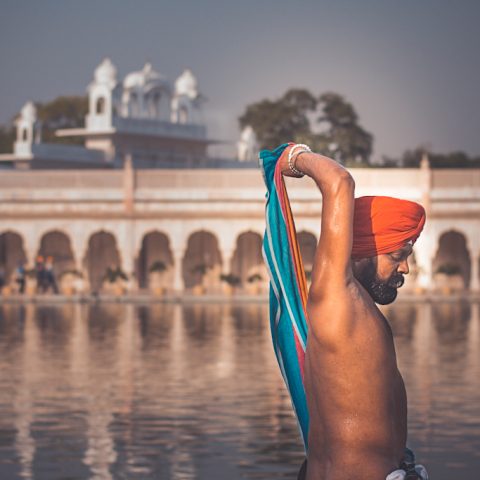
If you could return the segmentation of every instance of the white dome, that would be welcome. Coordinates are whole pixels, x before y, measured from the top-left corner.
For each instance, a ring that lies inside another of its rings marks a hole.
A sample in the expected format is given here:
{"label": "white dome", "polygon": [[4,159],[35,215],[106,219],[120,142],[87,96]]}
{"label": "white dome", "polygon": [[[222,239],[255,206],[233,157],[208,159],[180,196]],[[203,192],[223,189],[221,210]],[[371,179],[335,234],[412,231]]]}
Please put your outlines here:
{"label": "white dome", "polygon": [[116,76],[117,72],[116,68],[109,58],[105,58],[101,63],[95,70],[94,75],[95,81],[98,83],[116,83]]}
{"label": "white dome", "polygon": [[190,69],[186,69],[177,79],[175,83],[175,93],[178,95],[185,95],[193,99],[198,96],[198,90],[197,79],[193,74]]}
{"label": "white dome", "polygon": [[143,88],[147,87],[164,86],[168,87],[168,82],[163,75],[155,71],[150,63],[146,63],[142,70],[130,73],[125,78],[123,84],[124,88],[128,89],[136,87],[140,87]]}
{"label": "white dome", "polygon": [[25,104],[21,110],[21,115],[22,119],[33,122],[36,120],[37,116],[37,111],[35,105],[30,101]]}

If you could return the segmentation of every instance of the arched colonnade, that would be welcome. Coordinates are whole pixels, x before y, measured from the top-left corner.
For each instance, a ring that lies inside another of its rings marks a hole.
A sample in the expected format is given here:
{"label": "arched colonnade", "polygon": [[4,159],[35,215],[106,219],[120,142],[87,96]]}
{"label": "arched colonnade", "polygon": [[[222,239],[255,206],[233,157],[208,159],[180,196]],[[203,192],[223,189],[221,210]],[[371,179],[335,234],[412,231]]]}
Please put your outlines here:
{"label": "arched colonnade", "polygon": [[[120,270],[128,276],[128,290],[151,289],[153,277],[157,274],[164,289],[170,291],[185,291],[203,285],[207,292],[219,292],[228,278],[242,290],[257,282],[265,292],[268,285],[268,278],[261,252],[264,223],[260,221],[209,222],[208,228],[201,222],[172,222],[164,224],[114,222],[95,225],[71,222],[65,225],[52,223],[41,228],[33,222],[15,225],[0,231],[0,267],[7,283],[12,280],[16,266],[21,263],[32,269],[38,256],[53,257],[54,271],[58,279],[68,273],[82,276],[89,291],[101,291],[108,270]],[[456,276],[462,288],[479,291],[480,240],[475,237],[475,229],[451,228],[451,223],[431,222],[417,242],[410,263],[411,275],[407,276],[407,285],[429,289],[435,287],[435,279],[441,275]],[[307,222],[297,221],[298,236],[307,277],[312,267],[314,254],[318,238],[316,222]]]}

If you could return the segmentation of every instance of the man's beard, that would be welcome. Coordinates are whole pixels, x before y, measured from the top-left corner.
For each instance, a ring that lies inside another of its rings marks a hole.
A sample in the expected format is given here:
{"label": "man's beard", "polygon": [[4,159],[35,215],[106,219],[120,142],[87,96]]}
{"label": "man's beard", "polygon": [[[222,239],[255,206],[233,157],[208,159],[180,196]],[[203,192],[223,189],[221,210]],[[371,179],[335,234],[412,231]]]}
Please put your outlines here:
{"label": "man's beard", "polygon": [[377,263],[375,259],[372,258],[362,271],[361,275],[358,276],[357,279],[367,291],[375,302],[382,305],[386,305],[391,303],[397,298],[398,290],[404,283],[404,278],[402,274],[395,273],[386,281],[379,278],[377,274],[376,267]]}

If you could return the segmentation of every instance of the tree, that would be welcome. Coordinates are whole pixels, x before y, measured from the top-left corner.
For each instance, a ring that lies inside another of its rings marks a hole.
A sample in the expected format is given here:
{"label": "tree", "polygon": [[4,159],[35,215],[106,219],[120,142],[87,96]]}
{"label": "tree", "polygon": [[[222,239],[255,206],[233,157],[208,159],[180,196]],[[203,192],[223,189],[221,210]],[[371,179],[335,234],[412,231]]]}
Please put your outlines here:
{"label": "tree", "polygon": [[307,113],[315,111],[317,102],[314,96],[306,90],[302,89],[290,89],[282,97],[274,101],[266,99],[256,103],[247,106],[244,114],[239,118],[239,122],[242,129],[249,124],[252,127],[257,137],[260,147],[272,149],[288,140],[296,141],[299,136],[308,134],[310,131],[310,125]]}
{"label": "tree", "polygon": [[[358,116],[351,104],[345,101],[343,97],[335,93],[325,93],[317,99],[308,91],[304,89],[290,89],[280,99],[272,101],[267,99],[247,106],[245,113],[239,119],[241,128],[250,125],[254,130],[261,147],[271,149],[288,140],[300,143],[307,143],[316,151],[334,158],[341,163],[348,165],[368,164],[372,151],[373,137],[358,124]],[[312,126],[310,118],[313,113],[315,132]],[[321,115],[315,119],[315,115]]]}
{"label": "tree", "polygon": [[61,96],[46,104],[36,103],[38,119],[42,122],[42,141],[46,143],[54,143],[83,144],[83,138],[55,137],[55,130],[62,128],[77,128],[84,127],[85,117],[88,111],[88,100],[86,96]]}
{"label": "tree", "polygon": [[327,146],[327,152],[322,149],[324,154],[331,156],[343,164],[349,166],[354,166],[358,164],[362,164],[366,165],[369,163],[373,144],[373,136],[358,124],[358,116],[353,106],[349,103],[340,95],[335,93],[330,92],[321,95],[319,98],[319,105],[322,110],[322,114],[318,119],[320,125],[325,127],[324,133],[320,134],[322,146]]}
{"label": "tree", "polygon": [[[480,157],[471,157],[462,151],[450,152],[452,153],[443,154],[430,152],[428,155],[430,166],[432,168],[480,168]],[[406,150],[400,158],[396,158],[384,156],[383,159],[383,167],[391,167],[418,168],[425,150],[424,148],[418,147],[416,149],[410,150]]]}
{"label": "tree", "polygon": [[[50,102],[45,103],[35,102],[38,120],[42,123],[42,141],[46,143],[83,144],[83,138],[55,137],[55,130],[62,128],[79,128],[84,126],[84,120],[88,110],[88,99],[84,96],[60,96]],[[15,128],[14,124],[18,115],[16,115],[7,126],[0,126],[0,153],[11,153],[13,150],[13,144],[15,140]]]}
{"label": "tree", "polygon": [[12,126],[8,126],[4,127],[0,126],[0,153],[11,153],[13,150],[13,145],[15,138],[15,130]]}

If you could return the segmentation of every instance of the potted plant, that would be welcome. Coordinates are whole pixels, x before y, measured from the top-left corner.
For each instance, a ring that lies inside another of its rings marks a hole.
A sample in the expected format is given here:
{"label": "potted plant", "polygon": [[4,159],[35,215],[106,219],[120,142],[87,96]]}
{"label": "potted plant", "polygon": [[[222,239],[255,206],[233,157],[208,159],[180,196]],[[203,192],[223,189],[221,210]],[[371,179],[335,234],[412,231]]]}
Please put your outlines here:
{"label": "potted plant", "polygon": [[112,266],[108,267],[104,276],[104,283],[107,287],[107,290],[111,290],[114,294],[118,296],[124,294],[126,289],[124,282],[128,280],[128,276],[123,271],[120,266]]}
{"label": "potted plant", "polygon": [[258,273],[254,273],[250,275],[249,275],[247,279],[249,293],[255,294],[259,294],[260,292],[260,287],[261,287],[260,283],[263,279],[261,275]]}
{"label": "potted plant", "polygon": [[167,270],[167,266],[164,262],[160,260],[156,260],[149,268],[149,274],[148,285],[152,292],[156,295],[161,295],[165,292],[165,288],[163,284],[163,273]]}
{"label": "potted plant", "polygon": [[241,283],[241,279],[237,276],[231,273],[227,274],[221,274],[220,276],[220,280],[225,283],[225,293],[229,295],[233,294],[236,286],[237,286]]}
{"label": "potted plant", "polygon": [[453,290],[461,290],[464,288],[464,284],[462,276],[461,277],[462,270],[460,266],[456,264],[450,263],[445,263],[437,268],[436,273],[435,271],[436,276],[435,280],[441,291],[445,294],[451,294]]}
{"label": "potted plant", "polygon": [[31,268],[33,269],[25,269],[25,293],[28,295],[33,295],[36,293],[37,287],[37,276],[35,268]]}
{"label": "potted plant", "polygon": [[210,267],[203,263],[195,265],[191,270],[191,273],[200,277],[200,282],[194,285],[192,291],[194,295],[200,295],[204,293],[205,293],[205,288],[203,284],[204,278]]}
{"label": "potted plant", "polygon": [[83,274],[79,271],[75,269],[70,269],[72,270],[67,270],[62,273],[60,277],[60,285],[62,293],[69,296],[80,291],[81,287],[79,280],[83,283]]}

